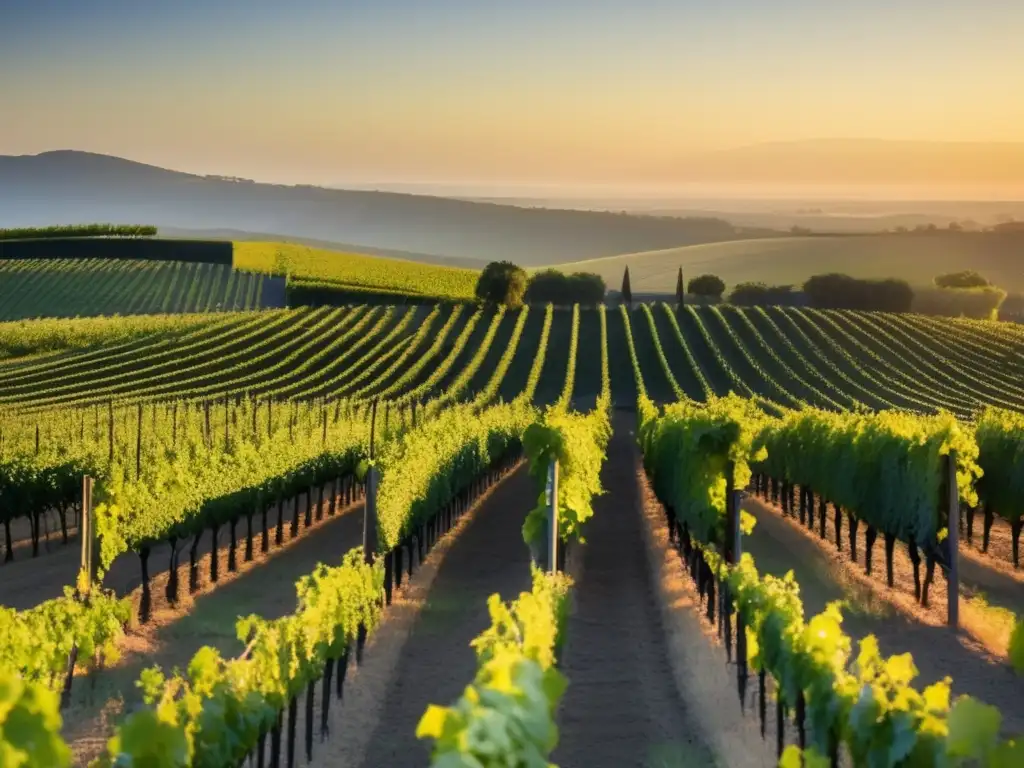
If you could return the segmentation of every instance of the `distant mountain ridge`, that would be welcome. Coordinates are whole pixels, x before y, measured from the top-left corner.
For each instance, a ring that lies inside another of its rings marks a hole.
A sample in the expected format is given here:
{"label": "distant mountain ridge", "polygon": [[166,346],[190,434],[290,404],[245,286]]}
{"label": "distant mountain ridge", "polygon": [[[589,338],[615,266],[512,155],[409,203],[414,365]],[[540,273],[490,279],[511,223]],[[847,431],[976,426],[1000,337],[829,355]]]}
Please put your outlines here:
{"label": "distant mountain ridge", "polygon": [[738,228],[721,219],[656,217],[592,211],[520,208],[515,206],[386,192],[338,190],[309,186],[288,186],[197,176],[115,157],[69,150],[23,156],[0,156],[0,227],[100,221],[142,222],[182,230],[227,230],[276,233],[289,237],[401,252],[419,260],[445,263],[507,259],[534,266],[691,244],[777,234],[770,230]]}

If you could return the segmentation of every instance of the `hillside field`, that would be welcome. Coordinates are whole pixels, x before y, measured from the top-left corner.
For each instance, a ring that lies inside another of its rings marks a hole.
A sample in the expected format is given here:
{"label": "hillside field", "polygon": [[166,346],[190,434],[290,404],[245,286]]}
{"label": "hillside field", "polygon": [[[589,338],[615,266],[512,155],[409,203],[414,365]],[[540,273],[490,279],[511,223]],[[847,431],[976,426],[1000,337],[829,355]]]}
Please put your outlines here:
{"label": "hillside field", "polygon": [[[410,299],[463,301],[472,299],[478,273],[474,270],[430,265],[392,258],[340,252],[293,244],[258,242],[233,242],[233,265],[171,260],[112,258],[58,258],[0,259],[0,322],[33,318],[229,311],[281,307],[285,299],[279,286],[268,283],[265,275],[289,273],[289,292],[297,304],[372,301],[398,304]],[[86,238],[63,244],[62,255],[74,251],[77,244],[93,254],[97,241]],[[173,241],[164,240],[157,243],[172,245],[168,252],[173,256]],[[130,248],[132,241],[118,241],[118,245]]]}
{"label": "hillside field", "polygon": [[264,276],[258,273],[237,271],[228,265],[188,262],[82,258],[80,259],[46,259],[0,260],[0,322],[33,318],[204,312],[259,309],[263,304]]}
{"label": "hillside field", "polygon": [[[491,390],[508,401],[526,390],[539,405],[556,402],[565,389],[581,407],[597,398],[600,381],[593,374],[602,352],[601,314],[606,314],[607,351],[611,364],[611,397],[616,404],[630,408],[636,399],[636,383],[629,374],[633,352],[647,391],[655,401],[670,402],[685,396],[698,401],[733,392],[788,407],[903,409],[926,413],[944,409],[967,419],[987,404],[1024,412],[1024,330],[1013,324],[846,311],[785,308],[685,307],[680,311],[661,303],[625,311],[618,307],[578,310],[531,307],[508,311],[468,306],[360,306],[267,310],[260,313],[226,313],[199,325],[193,318],[138,327],[129,334],[118,334],[114,323],[106,327],[112,343],[102,344],[100,325],[91,332],[92,345],[83,347],[69,331],[67,343],[79,348],[54,354],[57,321],[50,321],[44,349],[52,353],[42,361],[0,361],[0,407],[33,408],[176,398],[217,401],[226,395],[251,397],[380,399],[405,402],[442,398],[453,401]],[[16,348],[19,334],[29,335],[33,324],[8,327],[3,346]],[[33,351],[28,340],[19,348]]]}
{"label": "hillside field", "polygon": [[838,272],[862,278],[903,278],[915,286],[930,285],[937,274],[974,268],[997,285],[1012,293],[1024,291],[1024,236],[1018,233],[938,233],[934,234],[814,236],[741,240],[635,253],[558,265],[560,270],[596,272],[604,278],[610,290],[619,290],[625,267],[629,267],[633,293],[674,294],[678,270],[681,266],[686,279],[707,273],[717,274],[731,287],[741,282],[758,281],[767,283],[800,285],[811,275]]}
{"label": "hillside field", "polygon": [[467,300],[473,298],[478,272],[473,270],[424,264],[406,260],[336,251],[302,245],[285,243],[239,241],[234,243],[234,264],[237,269],[268,273],[288,269],[290,282],[303,286],[371,293],[402,294],[436,299]]}

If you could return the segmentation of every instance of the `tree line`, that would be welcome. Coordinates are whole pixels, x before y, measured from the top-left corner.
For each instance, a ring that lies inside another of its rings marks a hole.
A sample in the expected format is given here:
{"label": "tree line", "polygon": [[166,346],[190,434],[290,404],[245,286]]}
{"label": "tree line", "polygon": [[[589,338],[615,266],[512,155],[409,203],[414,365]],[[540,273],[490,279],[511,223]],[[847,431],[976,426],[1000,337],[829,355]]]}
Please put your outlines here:
{"label": "tree line", "polygon": [[95,224],[61,225],[42,227],[0,228],[0,240],[67,238],[90,237],[151,237],[157,235],[157,227],[152,225],[118,225],[107,223],[93,223]]}
{"label": "tree line", "polygon": [[[908,281],[897,279],[866,279],[838,273],[813,275],[798,288],[793,285],[769,285],[762,282],[743,282],[736,285],[726,298],[726,283],[716,274],[703,274],[684,281],[683,270],[678,268],[675,296],[677,304],[684,304],[689,296],[712,302],[727,301],[731,304],[745,306],[793,305],[798,304],[821,308],[881,311],[898,313],[915,312],[926,314],[995,319],[1007,294],[975,271],[968,270],[936,276],[933,287],[913,288]],[[546,269],[530,274],[510,261],[489,263],[482,272],[476,287],[476,296],[480,301],[514,307],[527,303],[539,303],[596,305],[604,300],[607,288],[601,276],[590,273],[565,274],[555,269]],[[620,292],[622,303],[632,304],[633,296],[628,265],[624,271]]]}

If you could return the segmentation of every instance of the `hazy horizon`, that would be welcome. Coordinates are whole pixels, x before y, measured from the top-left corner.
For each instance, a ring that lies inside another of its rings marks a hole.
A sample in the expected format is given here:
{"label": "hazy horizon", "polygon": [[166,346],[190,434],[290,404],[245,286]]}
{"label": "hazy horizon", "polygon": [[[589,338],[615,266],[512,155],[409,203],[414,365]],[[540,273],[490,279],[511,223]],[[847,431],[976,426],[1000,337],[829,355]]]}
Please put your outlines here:
{"label": "hazy horizon", "polygon": [[[732,190],[738,195],[829,196],[961,199],[1024,199],[1024,102],[1010,96],[1024,89],[1017,42],[1024,27],[1024,4],[1008,0],[937,5],[920,0],[866,0],[853,8],[802,0],[724,0],[718,3],[608,0],[599,4],[573,0],[511,4],[481,1],[343,0],[328,7],[304,0],[284,6],[262,0],[184,1],[157,8],[124,0],[39,0],[5,8],[0,42],[0,100],[9,116],[0,135],[0,154],[32,154],[60,148],[99,152],[192,173],[240,176],[268,182],[324,185],[462,184],[485,190],[556,184],[568,190],[687,188],[687,174],[700,176],[702,197]],[[890,170],[883,151],[873,164],[855,152],[823,166],[815,157],[751,161],[742,150],[775,143],[848,139],[929,144],[918,157],[911,144],[890,146],[906,168]]]}

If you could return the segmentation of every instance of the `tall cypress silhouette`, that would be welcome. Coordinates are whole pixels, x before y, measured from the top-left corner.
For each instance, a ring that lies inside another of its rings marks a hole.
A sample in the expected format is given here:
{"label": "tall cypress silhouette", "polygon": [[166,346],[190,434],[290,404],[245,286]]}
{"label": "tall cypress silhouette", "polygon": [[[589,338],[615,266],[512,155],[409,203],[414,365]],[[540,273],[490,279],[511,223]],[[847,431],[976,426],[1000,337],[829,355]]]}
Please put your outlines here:
{"label": "tall cypress silhouette", "polygon": [[632,297],[629,272],[628,266],[626,266],[623,278],[621,291],[622,301],[629,305],[632,303]]}
{"label": "tall cypress silhouette", "polygon": [[676,291],[677,306],[682,306],[685,300],[683,274],[682,269],[680,266],[678,273]]}

